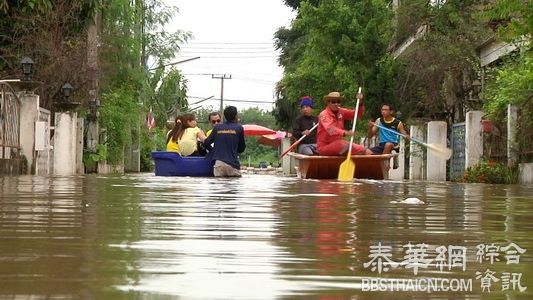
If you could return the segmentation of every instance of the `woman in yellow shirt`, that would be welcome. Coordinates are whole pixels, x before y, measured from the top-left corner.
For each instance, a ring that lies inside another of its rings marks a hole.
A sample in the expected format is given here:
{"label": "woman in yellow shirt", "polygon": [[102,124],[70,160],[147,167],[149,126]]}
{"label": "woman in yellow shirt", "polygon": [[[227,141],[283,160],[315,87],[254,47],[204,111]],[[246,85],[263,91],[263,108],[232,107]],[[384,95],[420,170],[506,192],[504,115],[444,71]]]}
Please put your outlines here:
{"label": "woman in yellow shirt", "polygon": [[197,125],[197,120],[193,114],[185,114],[175,119],[176,120],[174,128],[169,132],[167,140],[167,151],[177,152],[183,156],[199,156],[197,143],[198,141],[203,142],[206,138],[205,134]]}

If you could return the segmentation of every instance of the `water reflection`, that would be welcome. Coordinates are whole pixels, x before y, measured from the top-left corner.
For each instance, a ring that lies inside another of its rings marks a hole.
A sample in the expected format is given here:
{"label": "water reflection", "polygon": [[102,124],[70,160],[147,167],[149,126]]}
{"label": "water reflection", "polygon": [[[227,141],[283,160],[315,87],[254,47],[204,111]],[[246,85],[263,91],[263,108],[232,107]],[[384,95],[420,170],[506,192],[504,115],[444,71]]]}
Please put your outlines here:
{"label": "water reflection", "polygon": [[[531,268],[533,242],[529,235],[533,228],[531,218],[533,187],[417,182],[365,181],[345,183],[256,175],[249,175],[239,179],[191,178],[163,178],[145,174],[121,176],[26,177],[1,177],[0,213],[0,298],[95,298],[99,299],[161,297],[241,299],[304,298],[337,299],[430,298],[437,296],[448,298],[467,295],[472,298],[532,297],[533,275]],[[425,244],[432,259],[440,246],[462,246],[468,249],[466,268],[439,269],[435,261],[427,265],[418,264],[418,275],[404,265],[381,273],[364,266],[369,260],[377,244],[389,250],[390,258],[398,262],[405,260],[407,244]],[[428,277],[473,279],[473,291],[465,293],[362,292],[365,278],[417,279]],[[512,242],[528,250],[521,256],[519,264],[507,265],[503,252],[496,263],[481,259],[475,253],[478,244],[508,245]],[[529,288],[523,292],[502,291],[502,282],[495,282],[490,293],[483,292],[477,272],[484,273],[489,268],[500,277],[505,272],[521,274],[521,285]],[[402,204],[401,200],[415,196],[426,203],[421,205]]]}

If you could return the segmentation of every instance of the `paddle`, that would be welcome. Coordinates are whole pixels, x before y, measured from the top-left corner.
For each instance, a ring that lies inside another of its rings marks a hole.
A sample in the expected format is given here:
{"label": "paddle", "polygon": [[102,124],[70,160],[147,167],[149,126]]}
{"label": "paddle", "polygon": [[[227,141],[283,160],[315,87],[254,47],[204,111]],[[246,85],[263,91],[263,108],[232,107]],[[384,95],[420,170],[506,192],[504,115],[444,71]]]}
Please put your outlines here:
{"label": "paddle", "polygon": [[[411,137],[409,139],[427,148],[432,151],[433,154],[439,157],[447,160],[451,158],[452,153],[451,149],[439,144],[428,144],[421,141],[415,138]],[[372,122],[370,122],[370,124],[387,131],[401,136],[405,138],[406,136],[403,134],[399,132]]]}
{"label": "paddle", "polygon": [[[281,154],[280,158],[282,158],[284,156],[293,149],[299,145],[302,140],[306,137],[306,135],[302,135],[302,137],[300,138],[295,142],[286,150]],[[315,129],[317,128],[318,124],[317,122],[310,130],[309,128],[309,133],[310,133]]]}
{"label": "paddle", "polygon": [[[338,176],[338,180],[343,181],[351,181],[353,178],[355,170],[355,164],[351,157],[353,140],[354,140],[354,134],[359,108],[359,103],[361,99],[357,98],[356,107],[352,128],[352,134],[350,138],[349,149],[346,160],[340,165]],[[358,94],[362,93],[361,92],[361,87],[359,87]]]}

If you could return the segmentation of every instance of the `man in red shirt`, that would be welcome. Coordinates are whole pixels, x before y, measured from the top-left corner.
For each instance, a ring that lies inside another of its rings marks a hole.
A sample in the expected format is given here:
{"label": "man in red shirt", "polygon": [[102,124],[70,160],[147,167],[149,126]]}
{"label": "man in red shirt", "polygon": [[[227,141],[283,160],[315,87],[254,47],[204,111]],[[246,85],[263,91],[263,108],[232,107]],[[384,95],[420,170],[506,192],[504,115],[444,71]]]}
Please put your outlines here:
{"label": "man in red shirt", "polygon": [[[319,123],[317,135],[317,149],[320,155],[327,156],[339,156],[344,155],[348,152],[349,142],[343,139],[344,137],[354,135],[353,131],[344,129],[344,121],[353,121],[355,113],[355,111],[350,109],[340,108],[341,104],[344,99],[339,92],[332,92],[322,98],[327,103],[327,107],[319,114]],[[371,155],[373,152],[363,146],[353,143],[352,144],[352,154],[362,154]],[[362,103],[363,93],[358,93],[356,98],[360,99],[359,103],[358,118],[362,117],[364,111],[364,107]]]}

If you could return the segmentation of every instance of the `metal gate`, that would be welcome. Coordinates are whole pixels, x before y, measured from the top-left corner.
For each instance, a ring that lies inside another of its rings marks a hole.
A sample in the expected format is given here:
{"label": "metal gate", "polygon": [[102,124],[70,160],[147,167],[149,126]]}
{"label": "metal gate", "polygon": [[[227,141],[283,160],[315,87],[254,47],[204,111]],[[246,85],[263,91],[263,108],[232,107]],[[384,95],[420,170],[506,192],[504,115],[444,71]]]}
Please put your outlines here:
{"label": "metal gate", "polygon": [[0,159],[10,159],[12,156],[17,155],[20,148],[20,137],[19,133],[20,127],[20,121],[19,117],[20,115],[21,103],[13,89],[5,82],[0,82]]}
{"label": "metal gate", "polygon": [[453,153],[451,160],[450,169],[450,180],[455,181],[461,179],[464,173],[465,169],[465,150],[466,142],[465,138],[466,130],[466,126],[465,121],[461,123],[453,124],[452,127],[451,137],[451,141]]}

